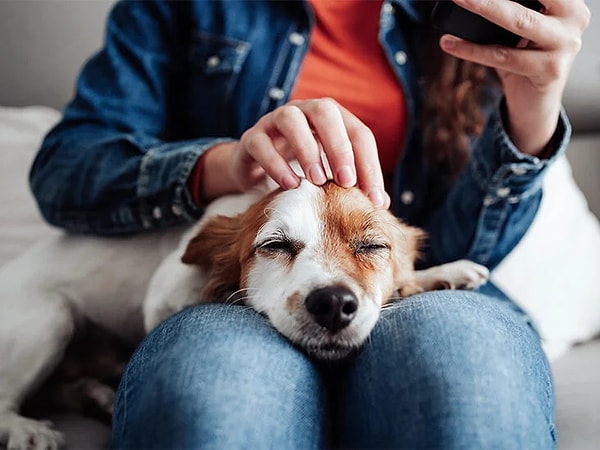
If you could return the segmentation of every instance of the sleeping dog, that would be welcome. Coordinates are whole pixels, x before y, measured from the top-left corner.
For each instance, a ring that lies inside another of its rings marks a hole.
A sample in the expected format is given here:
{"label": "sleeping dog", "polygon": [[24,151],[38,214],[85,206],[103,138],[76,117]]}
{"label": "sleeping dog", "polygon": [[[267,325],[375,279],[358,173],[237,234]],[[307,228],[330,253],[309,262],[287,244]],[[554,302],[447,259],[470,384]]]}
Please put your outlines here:
{"label": "sleeping dog", "polygon": [[[193,227],[120,238],[63,235],[43,241],[0,270],[0,442],[12,449],[60,448],[64,439],[48,422],[29,419],[19,413],[22,402],[56,371],[74,337],[89,323],[133,345],[167,317],[191,305],[209,302],[233,302],[245,304],[266,315],[277,330],[314,358],[333,360],[346,357],[361,346],[373,328],[385,303],[427,290],[446,288],[475,289],[487,281],[487,268],[464,260],[420,271],[413,270],[424,232],[401,222],[388,211],[374,208],[368,198],[357,188],[341,188],[331,182],[317,187],[304,179],[296,190],[281,191],[267,184],[243,194],[219,198],[208,207],[202,219]],[[79,392],[110,415],[115,392],[94,378],[79,379]],[[84,404],[71,398],[70,404]]]}

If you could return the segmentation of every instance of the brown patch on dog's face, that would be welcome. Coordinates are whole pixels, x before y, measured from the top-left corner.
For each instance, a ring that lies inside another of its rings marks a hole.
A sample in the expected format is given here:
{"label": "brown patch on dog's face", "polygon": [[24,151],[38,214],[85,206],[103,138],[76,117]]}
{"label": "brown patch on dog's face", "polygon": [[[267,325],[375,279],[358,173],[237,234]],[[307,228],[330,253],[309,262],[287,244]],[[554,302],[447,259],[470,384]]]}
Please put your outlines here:
{"label": "brown patch on dog's face", "polygon": [[[331,183],[323,187],[326,194],[323,214],[324,226],[323,240],[326,258],[338,264],[343,272],[349,274],[351,278],[358,281],[365,292],[373,292],[375,286],[384,290],[386,300],[396,289],[413,284],[414,262],[418,255],[418,249],[424,237],[424,233],[419,229],[405,225],[388,211],[374,208],[369,199],[359,189],[345,189]],[[393,277],[380,276],[388,271],[389,266],[393,269]]]}
{"label": "brown patch on dog's face", "polygon": [[304,307],[304,297],[299,294],[301,293],[296,292],[285,299],[286,308],[290,313],[294,314],[303,309]]}
{"label": "brown patch on dog's face", "polygon": [[217,301],[223,300],[230,294],[245,286],[246,274],[253,264],[254,252],[253,240],[259,229],[266,221],[265,209],[276,192],[272,192],[243,213],[232,217],[218,215],[208,219],[206,223],[190,241],[181,259],[184,264],[195,265],[206,271],[208,275],[208,280],[203,292],[203,297]]}

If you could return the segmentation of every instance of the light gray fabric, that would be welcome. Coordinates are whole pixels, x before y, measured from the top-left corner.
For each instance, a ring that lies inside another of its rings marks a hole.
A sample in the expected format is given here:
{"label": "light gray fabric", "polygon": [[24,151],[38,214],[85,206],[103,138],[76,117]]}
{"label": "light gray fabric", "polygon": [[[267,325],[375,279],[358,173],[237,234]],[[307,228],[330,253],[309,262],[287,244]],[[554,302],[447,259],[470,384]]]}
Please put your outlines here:
{"label": "light gray fabric", "polygon": [[95,450],[106,449],[109,447],[111,436],[111,431],[109,427],[97,421],[74,414],[55,414],[48,417],[56,426],[60,430],[65,434],[66,440],[66,450]]}
{"label": "light gray fabric", "polygon": [[[574,178],[581,189],[585,194],[591,211],[595,213],[596,217],[600,218],[600,177],[599,173],[600,167],[600,133],[591,133],[589,134],[576,134],[569,145],[567,153],[567,157],[570,163]],[[596,119],[600,122],[600,112]]]}
{"label": "light gray fabric", "polygon": [[600,449],[600,338],[589,343],[572,348],[569,352],[553,363],[557,400],[557,416],[556,420],[558,435],[559,448],[567,450]]}
{"label": "light gray fabric", "polygon": [[65,105],[72,95],[76,78],[82,63],[101,47],[105,18],[113,0],[85,0],[79,1],[57,0],[1,0],[0,5],[0,67],[0,106],[15,106],[45,105],[60,109]]}

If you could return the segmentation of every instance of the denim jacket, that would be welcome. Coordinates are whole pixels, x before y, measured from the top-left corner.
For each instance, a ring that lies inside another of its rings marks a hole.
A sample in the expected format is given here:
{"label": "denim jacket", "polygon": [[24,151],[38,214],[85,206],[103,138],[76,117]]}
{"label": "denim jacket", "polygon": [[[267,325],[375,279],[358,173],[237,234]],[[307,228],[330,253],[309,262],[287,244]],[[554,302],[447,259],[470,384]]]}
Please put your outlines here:
{"label": "denim jacket", "polygon": [[[203,210],[192,202],[186,182],[199,156],[216,143],[238,138],[264,114],[288,101],[309,43],[314,17],[307,1],[196,1],[188,2],[151,1],[117,3],[109,16],[104,47],[86,63],[78,80],[74,99],[67,106],[62,120],[46,137],[29,174],[31,186],[43,216],[51,223],[73,232],[104,234],[124,234],[198,220]],[[563,112],[555,132],[552,157],[545,160],[523,154],[509,140],[502,121],[502,100],[498,94],[487,107],[489,118],[482,134],[473,140],[471,160],[455,183],[442,183],[430,174],[420,148],[421,131],[419,125],[420,98],[418,60],[428,26],[421,10],[426,2],[406,0],[385,0],[380,15],[380,41],[405,93],[409,124],[403,157],[395,171],[392,196],[394,213],[405,221],[425,228],[430,238],[424,252],[425,266],[466,257],[493,268],[519,241],[531,223],[541,200],[541,177],[551,161],[564,151],[571,129]]]}

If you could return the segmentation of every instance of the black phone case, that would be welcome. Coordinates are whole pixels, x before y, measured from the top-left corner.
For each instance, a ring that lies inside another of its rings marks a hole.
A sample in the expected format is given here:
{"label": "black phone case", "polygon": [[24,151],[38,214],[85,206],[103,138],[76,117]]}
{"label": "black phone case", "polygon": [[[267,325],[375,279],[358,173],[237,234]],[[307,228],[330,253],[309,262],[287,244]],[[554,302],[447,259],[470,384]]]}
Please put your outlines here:
{"label": "black phone case", "polygon": [[[521,37],[497,25],[478,15],[464,9],[460,7],[450,0],[441,0],[437,1],[431,13],[431,22],[433,26],[445,32],[479,44],[494,44],[514,47],[520,41]],[[533,0],[510,0],[537,11],[541,11],[544,7],[539,1]]]}

